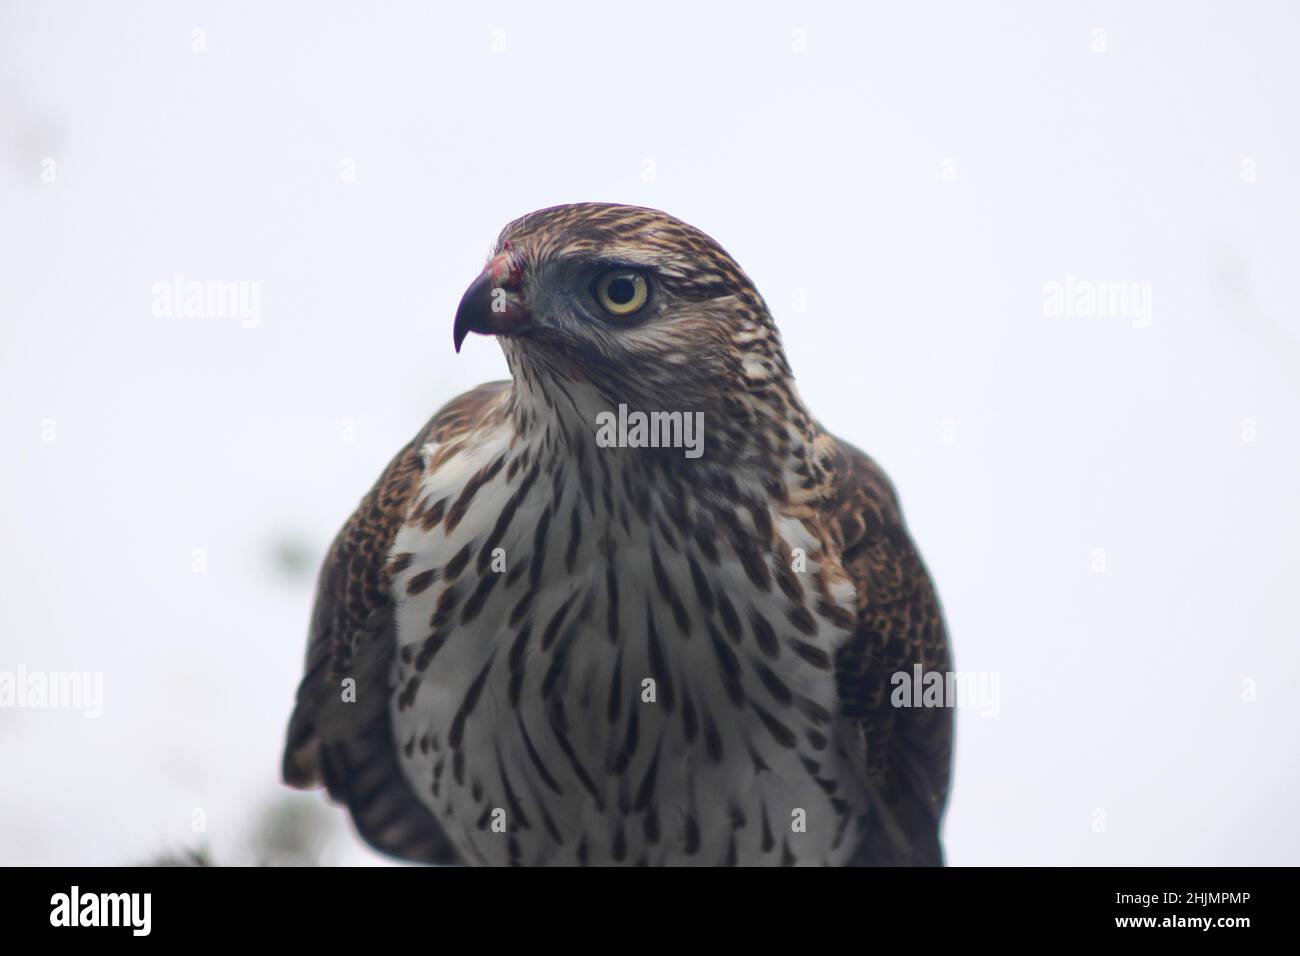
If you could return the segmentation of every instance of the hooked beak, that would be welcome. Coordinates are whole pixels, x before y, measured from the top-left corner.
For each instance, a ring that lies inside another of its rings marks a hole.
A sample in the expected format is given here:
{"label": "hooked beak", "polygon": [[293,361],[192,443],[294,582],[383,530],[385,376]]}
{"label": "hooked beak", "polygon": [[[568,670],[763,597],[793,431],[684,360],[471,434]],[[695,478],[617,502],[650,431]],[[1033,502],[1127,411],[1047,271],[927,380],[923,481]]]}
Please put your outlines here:
{"label": "hooked beak", "polygon": [[494,258],[464,293],[455,316],[453,339],[456,351],[459,352],[463,341],[470,332],[488,335],[501,335],[514,333],[529,324],[530,313],[519,292],[522,276],[522,269],[517,257],[507,249]]}

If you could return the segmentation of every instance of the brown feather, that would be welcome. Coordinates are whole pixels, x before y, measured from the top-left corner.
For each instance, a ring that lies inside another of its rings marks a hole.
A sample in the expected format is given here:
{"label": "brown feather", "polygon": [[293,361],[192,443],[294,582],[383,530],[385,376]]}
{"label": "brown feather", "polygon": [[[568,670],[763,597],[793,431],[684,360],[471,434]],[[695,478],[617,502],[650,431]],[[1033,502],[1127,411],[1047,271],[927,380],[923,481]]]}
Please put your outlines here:
{"label": "brown feather", "polygon": [[894,708],[890,701],[890,675],[920,664],[925,671],[949,671],[953,665],[944,620],[933,583],[906,528],[896,493],[882,469],[869,457],[848,443],[835,438],[826,459],[830,490],[824,506],[833,540],[840,546],[840,562],[857,590],[858,620],[852,639],[838,652],[836,663],[842,714],[857,724],[869,784],[882,819],[878,833],[859,849],[857,864],[942,865],[940,826],[950,787],[953,751],[954,714],[952,708]]}
{"label": "brown feather", "polygon": [[[348,806],[359,832],[374,848],[410,861],[453,863],[456,857],[433,817],[413,793],[400,768],[388,710],[395,634],[390,586],[392,541],[411,508],[423,466],[420,449],[428,442],[449,443],[470,430],[509,386],[505,382],[483,385],[447,404],[394,459],[334,540],[320,573],[303,678],[289,726],[282,770],[286,784],[303,789],[325,786],[332,798]],[[355,679],[355,702],[344,702],[342,681]]]}

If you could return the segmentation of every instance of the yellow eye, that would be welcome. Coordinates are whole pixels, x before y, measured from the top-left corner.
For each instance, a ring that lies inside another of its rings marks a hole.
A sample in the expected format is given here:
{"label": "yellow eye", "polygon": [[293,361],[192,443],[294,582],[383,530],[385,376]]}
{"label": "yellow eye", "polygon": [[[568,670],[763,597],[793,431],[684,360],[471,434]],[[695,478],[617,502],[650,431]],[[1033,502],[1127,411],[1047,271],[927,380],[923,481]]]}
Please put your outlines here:
{"label": "yellow eye", "polygon": [[593,291],[596,299],[601,307],[613,316],[626,317],[635,313],[643,307],[648,297],[648,287],[645,277],[638,272],[626,269],[614,269],[604,273],[596,280]]}

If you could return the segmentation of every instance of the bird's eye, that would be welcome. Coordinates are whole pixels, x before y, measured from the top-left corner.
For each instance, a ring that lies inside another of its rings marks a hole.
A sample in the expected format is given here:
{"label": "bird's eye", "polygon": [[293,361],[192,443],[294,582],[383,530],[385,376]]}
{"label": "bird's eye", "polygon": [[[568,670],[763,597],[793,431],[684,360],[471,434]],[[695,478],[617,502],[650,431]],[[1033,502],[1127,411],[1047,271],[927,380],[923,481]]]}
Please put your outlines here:
{"label": "bird's eye", "polygon": [[627,269],[612,269],[599,276],[594,283],[593,294],[598,304],[610,315],[621,318],[628,317],[639,311],[646,303],[648,296],[648,283],[641,273]]}

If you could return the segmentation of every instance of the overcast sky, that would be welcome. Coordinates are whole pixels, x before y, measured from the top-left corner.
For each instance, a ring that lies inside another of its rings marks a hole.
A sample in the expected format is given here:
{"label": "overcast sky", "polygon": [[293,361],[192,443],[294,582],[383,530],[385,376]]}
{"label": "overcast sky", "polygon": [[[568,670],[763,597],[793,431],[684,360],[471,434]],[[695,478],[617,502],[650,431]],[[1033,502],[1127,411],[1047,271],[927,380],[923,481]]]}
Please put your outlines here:
{"label": "overcast sky", "polygon": [[[659,207],[713,234],[748,271],[774,310],[804,400],[830,429],[868,451],[890,471],[945,604],[959,669],[997,679],[996,709],[962,708],[946,844],[952,864],[1294,864],[1300,861],[1300,717],[1300,57],[1300,15],[1293,3],[788,3],[611,5],[326,3],[4,3],[0,4],[0,490],[0,670],[102,672],[102,717],[67,709],[0,709],[0,863],[110,864],[203,841],[225,862],[249,862],[257,812],[280,798],[278,755],[301,664],[315,568],[332,535],[396,449],[449,397],[507,371],[496,342],[476,337],[452,353],[452,311],[505,221],[556,202],[603,199]],[[247,315],[170,316],[166,287],[184,281],[245,283]],[[336,811],[333,860],[374,863]]]}

